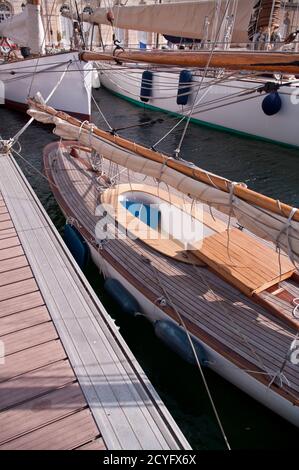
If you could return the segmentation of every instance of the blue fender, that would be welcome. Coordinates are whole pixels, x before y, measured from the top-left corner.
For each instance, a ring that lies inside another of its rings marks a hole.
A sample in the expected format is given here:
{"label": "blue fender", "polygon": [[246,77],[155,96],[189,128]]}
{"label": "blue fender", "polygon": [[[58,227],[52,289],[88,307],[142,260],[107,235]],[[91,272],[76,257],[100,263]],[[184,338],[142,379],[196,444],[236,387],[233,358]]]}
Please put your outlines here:
{"label": "blue fender", "polygon": [[262,103],[262,108],[264,112],[267,116],[272,116],[276,114],[280,111],[282,106],[282,102],[279,94],[276,90],[275,92],[272,92],[265,97]]}
{"label": "blue fender", "polygon": [[114,300],[120,307],[122,311],[132,316],[134,316],[141,311],[139,304],[133,295],[116,279],[111,278],[107,278],[104,284],[104,288],[106,291]]}
{"label": "blue fender", "polygon": [[[180,356],[184,360],[191,364],[196,365],[196,362],[193,351],[186,333],[184,329],[170,321],[164,320],[160,320],[155,323],[155,333],[159,339],[160,339],[172,350]],[[198,340],[192,338],[193,344],[198,358],[201,365],[207,365],[207,360],[206,353],[204,348]]]}
{"label": "blue fender", "polygon": [[153,72],[146,70],[142,73],[140,96],[141,101],[146,102],[148,102],[152,95],[153,76]]}
{"label": "blue fender", "polygon": [[87,243],[81,234],[75,226],[68,224],[66,224],[64,228],[64,240],[68,248],[72,254],[77,263],[82,270],[86,267],[89,259],[89,248]]}
{"label": "blue fender", "polygon": [[187,105],[190,96],[192,79],[192,73],[188,70],[182,70],[180,73],[179,80],[179,84],[178,88],[177,99],[176,101],[178,105]]}

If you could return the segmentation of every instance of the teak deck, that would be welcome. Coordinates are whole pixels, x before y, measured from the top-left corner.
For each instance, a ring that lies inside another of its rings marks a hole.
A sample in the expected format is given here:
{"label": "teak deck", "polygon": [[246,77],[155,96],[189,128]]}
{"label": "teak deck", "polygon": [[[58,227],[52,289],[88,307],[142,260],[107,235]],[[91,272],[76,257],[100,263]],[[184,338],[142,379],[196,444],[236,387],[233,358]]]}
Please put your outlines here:
{"label": "teak deck", "polygon": [[57,232],[11,156],[0,155],[0,339],[4,347],[4,364],[0,363],[0,449],[189,449],[188,444],[130,351],[122,339],[116,327],[72,259]]}
{"label": "teak deck", "polygon": [[[184,245],[176,240],[170,239],[157,230],[151,228],[140,220],[137,225],[130,223],[137,219],[123,207],[119,199],[121,195],[131,191],[146,193],[157,197],[157,190],[153,185],[131,184],[119,184],[116,189],[109,189],[104,192],[101,197],[102,202],[111,205],[114,209],[115,218],[120,225],[129,229],[130,233],[150,247],[162,254],[182,262],[201,266],[207,265],[229,283],[237,288],[246,295],[250,297],[263,291],[292,276],[295,271],[295,267],[287,257],[283,256],[279,257],[272,248],[262,245],[260,241],[238,229],[234,228],[228,231],[225,223],[215,219],[207,212],[193,213],[193,217],[198,220],[203,220],[205,225],[210,228],[213,234],[206,236],[199,245],[198,249],[190,249],[187,256]],[[184,199],[172,194],[170,203],[183,210],[186,203]],[[159,198],[169,203],[169,193],[159,188]]]}
{"label": "teak deck", "polygon": [[[173,304],[180,313],[191,333],[229,360],[241,370],[252,375],[259,381],[268,386],[284,363],[284,374],[289,384],[280,388],[274,383],[275,391],[296,405],[293,409],[297,412],[299,388],[298,366],[289,362],[285,363],[286,354],[296,334],[297,327],[274,314],[269,307],[270,303],[261,292],[259,302],[241,292],[207,267],[191,265],[162,254],[138,239],[123,238],[120,233],[120,238],[113,239],[105,243],[101,252],[102,257],[153,304],[167,291]],[[104,200],[107,189],[80,161],[70,157],[67,151],[58,153],[54,144],[46,149],[45,166],[55,197],[65,214],[80,221],[80,229],[87,239],[93,241],[95,226],[99,218],[94,214],[99,201]],[[285,318],[291,318],[294,304],[271,294],[271,303],[274,309],[284,308]],[[299,297],[299,285],[291,279],[280,283],[286,293],[292,297]],[[130,184],[144,184],[144,176],[130,171]],[[118,166],[119,184],[128,184],[128,173]],[[163,309],[167,315],[177,321],[177,315],[166,305]],[[227,224],[224,216],[213,210],[215,218]],[[109,162],[104,162],[104,168],[109,175]],[[148,177],[145,183],[154,186],[154,181]],[[169,198],[179,194],[171,189]],[[231,220],[231,228],[236,228],[235,220]],[[267,302],[267,309],[260,305],[262,301]],[[115,224],[111,220],[111,228],[115,230]],[[265,242],[265,248],[269,245]]]}
{"label": "teak deck", "polygon": [[216,234],[209,237],[205,238],[200,249],[193,252],[194,255],[198,257],[229,283],[238,288],[240,291],[249,296],[259,293],[291,277],[295,271],[294,265],[284,256],[279,257],[271,248],[264,246],[255,238],[235,228],[231,230]]}

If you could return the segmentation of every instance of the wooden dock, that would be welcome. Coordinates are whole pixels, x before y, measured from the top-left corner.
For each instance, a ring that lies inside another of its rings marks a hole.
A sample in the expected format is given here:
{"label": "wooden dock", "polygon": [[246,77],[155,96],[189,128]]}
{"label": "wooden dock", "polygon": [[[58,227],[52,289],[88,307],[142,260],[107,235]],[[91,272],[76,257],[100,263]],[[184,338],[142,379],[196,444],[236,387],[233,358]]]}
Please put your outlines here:
{"label": "wooden dock", "polygon": [[121,336],[117,328],[74,261],[56,230],[12,156],[0,154],[0,345],[4,350],[4,358],[0,357],[0,449],[128,449],[190,449],[189,445]]}

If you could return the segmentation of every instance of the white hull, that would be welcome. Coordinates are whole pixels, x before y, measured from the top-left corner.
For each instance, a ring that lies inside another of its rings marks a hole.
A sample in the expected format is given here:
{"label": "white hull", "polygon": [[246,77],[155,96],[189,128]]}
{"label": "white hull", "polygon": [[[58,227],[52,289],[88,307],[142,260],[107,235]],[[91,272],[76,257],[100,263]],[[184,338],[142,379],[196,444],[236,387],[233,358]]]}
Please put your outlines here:
{"label": "white hull", "polygon": [[[210,368],[215,372],[253,398],[294,425],[299,427],[299,407],[294,405],[289,401],[245,372],[233,364],[206,344],[203,345]],[[101,256],[99,251],[97,250],[89,243],[92,259],[104,276],[116,279],[135,297],[139,304],[144,315],[153,323],[158,320],[167,320],[172,321],[172,319],[168,316],[155,304],[148,299],[126,279],[110,264]]]}
{"label": "white hull", "polygon": [[[265,96],[256,92],[242,97],[235,97],[229,100],[231,104],[219,107],[226,102],[221,99],[233,94],[251,90],[264,85],[268,80],[239,79],[207,87],[208,83],[214,82],[216,78],[205,78],[202,91],[197,94],[198,86],[194,86],[194,82],[200,83],[202,79],[198,72],[193,74],[193,89],[186,106],[177,105],[176,100],[179,81],[179,70],[165,71],[153,70],[153,82],[152,95],[147,103],[143,103],[140,98],[141,83],[143,68],[138,66],[134,69],[127,69],[119,65],[105,64],[98,63],[99,73],[101,84],[113,92],[129,100],[141,105],[181,115],[187,114],[194,102],[194,111],[192,115],[192,121],[220,129],[267,140],[292,146],[299,147],[299,137],[297,124],[299,117],[299,89],[297,85],[280,87],[279,92],[282,102],[282,106],[279,112],[272,116],[267,116],[262,109],[262,103]],[[245,98],[250,98],[245,101],[238,102]]]}
{"label": "white hull", "polygon": [[74,52],[65,53],[23,60],[21,61],[0,64],[0,79],[4,84],[4,101],[7,106],[22,110],[25,109],[28,97],[32,97],[39,91],[45,99],[50,94],[60,79],[69,62],[72,61],[62,81],[49,101],[48,104],[58,110],[61,110],[84,119],[90,119],[91,113],[92,63],[78,62],[78,53]]}

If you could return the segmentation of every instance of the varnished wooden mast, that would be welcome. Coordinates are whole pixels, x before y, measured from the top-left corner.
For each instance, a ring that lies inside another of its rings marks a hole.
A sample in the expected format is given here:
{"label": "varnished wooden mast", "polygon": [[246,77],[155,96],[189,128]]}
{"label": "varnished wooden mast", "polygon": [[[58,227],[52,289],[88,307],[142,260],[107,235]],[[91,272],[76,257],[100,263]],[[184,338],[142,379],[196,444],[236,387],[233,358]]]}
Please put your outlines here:
{"label": "varnished wooden mast", "polygon": [[[112,134],[87,123],[82,123],[77,119],[63,112],[54,109],[44,104],[40,104],[33,100],[28,100],[28,104],[33,108],[61,119],[68,123],[80,128],[90,131],[95,135],[108,141],[116,144],[122,148],[133,152],[145,158],[165,165],[185,175],[202,182],[212,187],[216,187],[225,192],[230,192],[231,185],[231,181],[201,170],[200,168],[189,166],[178,160],[172,159],[161,153],[145,147],[139,144],[135,143],[117,135]],[[271,198],[251,190],[240,184],[234,186],[234,194],[243,200],[249,203],[271,212],[288,218],[292,212],[293,208],[287,204],[281,203]],[[293,220],[299,221],[299,211],[298,208],[293,216]]]}
{"label": "varnished wooden mast", "polygon": [[209,67],[218,68],[225,68],[231,70],[238,70],[280,72],[294,74],[299,74],[299,53],[250,52],[220,51],[213,52],[212,57],[209,51],[203,52],[149,51],[147,52],[115,50],[115,55],[105,53],[91,52],[82,52],[79,58],[84,61],[112,61],[117,59],[122,62],[142,62],[160,65],[187,67],[205,67],[209,62]]}

